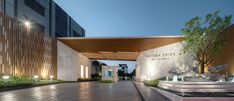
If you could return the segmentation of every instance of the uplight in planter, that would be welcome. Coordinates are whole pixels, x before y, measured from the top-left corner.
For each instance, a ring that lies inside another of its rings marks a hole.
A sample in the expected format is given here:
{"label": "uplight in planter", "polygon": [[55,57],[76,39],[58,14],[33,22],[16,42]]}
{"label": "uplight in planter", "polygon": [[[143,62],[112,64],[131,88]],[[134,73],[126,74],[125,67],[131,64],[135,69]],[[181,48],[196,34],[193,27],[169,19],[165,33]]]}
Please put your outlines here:
{"label": "uplight in planter", "polygon": [[1,79],[8,80],[10,77],[6,75],[5,75],[1,77],[3,78]]}
{"label": "uplight in planter", "polygon": [[52,82],[54,77],[55,76],[51,75],[50,75],[49,79],[50,77],[50,82]]}
{"label": "uplight in planter", "polygon": [[52,75],[51,74],[50,79],[53,79],[55,77]]}
{"label": "uplight in planter", "polygon": [[34,79],[38,79],[40,77],[38,75],[34,75],[33,77]]}

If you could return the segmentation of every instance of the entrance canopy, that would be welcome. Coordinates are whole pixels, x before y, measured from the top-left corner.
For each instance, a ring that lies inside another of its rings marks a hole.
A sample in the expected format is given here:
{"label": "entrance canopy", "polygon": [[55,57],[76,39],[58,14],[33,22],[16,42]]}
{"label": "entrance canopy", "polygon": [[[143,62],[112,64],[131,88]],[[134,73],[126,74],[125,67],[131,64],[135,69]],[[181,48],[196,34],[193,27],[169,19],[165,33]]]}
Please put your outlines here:
{"label": "entrance canopy", "polygon": [[159,47],[166,45],[172,44],[177,42],[181,42],[184,38],[181,36],[163,36],[158,37],[134,37],[114,38],[110,38],[102,37],[104,38],[98,37],[99,38],[87,37],[61,37],[57,39],[62,42],[78,52],[86,56],[91,59],[104,60],[121,60],[134,61],[137,59],[139,52]]}

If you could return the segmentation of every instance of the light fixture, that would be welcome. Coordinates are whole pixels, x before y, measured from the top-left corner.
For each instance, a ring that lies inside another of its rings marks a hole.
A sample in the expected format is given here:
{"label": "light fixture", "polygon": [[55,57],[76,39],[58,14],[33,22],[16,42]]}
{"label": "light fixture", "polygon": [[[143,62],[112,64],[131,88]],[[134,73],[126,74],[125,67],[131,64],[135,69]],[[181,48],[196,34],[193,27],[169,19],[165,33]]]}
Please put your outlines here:
{"label": "light fixture", "polygon": [[38,79],[40,77],[38,75],[34,75],[33,77],[34,79]]}
{"label": "light fixture", "polygon": [[55,77],[52,75],[50,75],[50,79],[53,79]]}
{"label": "light fixture", "polygon": [[4,75],[3,77],[2,75],[2,79],[7,80],[10,78],[8,75]]}
{"label": "light fixture", "polygon": [[30,21],[24,21],[24,26],[27,28],[31,28],[31,24]]}
{"label": "light fixture", "polygon": [[50,78],[50,82],[54,82],[53,81],[54,76],[52,75],[50,75],[49,78]]}

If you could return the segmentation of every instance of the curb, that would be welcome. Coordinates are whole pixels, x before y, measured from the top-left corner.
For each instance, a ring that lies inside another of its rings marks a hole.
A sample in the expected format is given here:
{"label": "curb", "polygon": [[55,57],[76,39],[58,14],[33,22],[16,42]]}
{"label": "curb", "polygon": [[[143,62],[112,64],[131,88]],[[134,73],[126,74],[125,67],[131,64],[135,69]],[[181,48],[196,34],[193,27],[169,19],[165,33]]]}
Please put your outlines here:
{"label": "curb", "polygon": [[172,101],[182,101],[182,99],[177,95],[163,90],[157,88],[151,87],[152,90],[153,88],[153,90],[158,92]]}
{"label": "curb", "polygon": [[151,88],[154,90],[160,93],[168,98],[173,101],[234,101],[234,97],[183,97],[170,92],[166,91],[156,88]]}
{"label": "curb", "polygon": [[136,89],[142,100],[143,101],[148,101],[146,97],[140,90],[137,86],[133,80],[132,82]]}

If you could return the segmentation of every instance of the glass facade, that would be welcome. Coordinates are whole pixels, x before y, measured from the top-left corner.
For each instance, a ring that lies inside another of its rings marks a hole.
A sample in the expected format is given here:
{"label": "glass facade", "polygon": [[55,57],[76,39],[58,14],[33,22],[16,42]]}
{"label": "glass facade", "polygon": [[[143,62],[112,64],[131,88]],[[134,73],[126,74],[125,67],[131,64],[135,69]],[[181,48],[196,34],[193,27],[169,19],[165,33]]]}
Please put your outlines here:
{"label": "glass facade", "polygon": [[26,5],[35,11],[39,14],[43,16],[45,16],[45,8],[36,1],[34,0],[24,0],[24,4]]}
{"label": "glass facade", "polygon": [[55,21],[56,19],[55,24],[56,22],[55,27],[56,30],[55,35],[57,37],[66,37],[67,36],[67,32],[68,28],[67,29],[68,21],[68,17],[67,13],[63,10],[57,5],[56,4],[55,11]]}
{"label": "glass facade", "polygon": [[84,37],[85,35],[85,30],[70,16],[58,5],[52,0],[0,0],[0,11],[9,16],[13,18],[15,18],[21,21],[25,20],[26,19],[32,22],[34,29],[48,34],[53,37]]}
{"label": "glass facade", "polygon": [[73,37],[81,37],[82,34],[80,34],[73,30]]}

